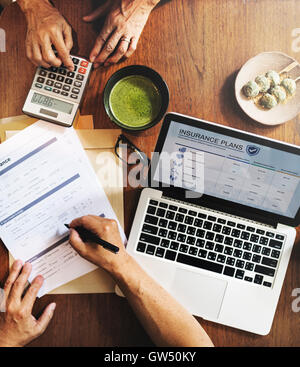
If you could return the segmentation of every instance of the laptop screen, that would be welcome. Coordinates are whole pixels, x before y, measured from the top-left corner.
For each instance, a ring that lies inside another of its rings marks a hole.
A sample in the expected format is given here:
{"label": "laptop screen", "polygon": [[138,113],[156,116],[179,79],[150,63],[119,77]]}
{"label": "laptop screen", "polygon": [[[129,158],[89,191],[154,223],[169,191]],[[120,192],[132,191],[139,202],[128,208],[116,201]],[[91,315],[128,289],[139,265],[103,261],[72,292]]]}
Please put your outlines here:
{"label": "laptop screen", "polygon": [[237,133],[233,136],[217,132],[211,127],[205,128],[193,126],[182,123],[171,121],[160,152],[168,153],[172,158],[168,169],[159,169],[160,165],[156,166],[153,178],[163,184],[180,187],[239,204],[294,219],[298,211],[300,203],[300,156],[284,150],[274,148],[267,145],[250,141],[243,139],[248,136],[243,133],[243,138],[239,138]]}

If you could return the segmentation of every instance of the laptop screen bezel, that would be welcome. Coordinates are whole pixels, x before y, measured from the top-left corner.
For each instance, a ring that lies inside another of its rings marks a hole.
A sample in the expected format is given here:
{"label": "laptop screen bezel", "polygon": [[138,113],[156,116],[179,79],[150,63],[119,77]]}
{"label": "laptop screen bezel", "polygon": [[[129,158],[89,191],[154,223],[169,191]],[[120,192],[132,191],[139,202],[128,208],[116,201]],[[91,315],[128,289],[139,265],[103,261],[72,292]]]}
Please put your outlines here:
{"label": "laptop screen bezel", "polygon": [[[241,204],[204,194],[199,198],[187,198],[185,194],[186,189],[170,185],[167,187],[162,182],[154,181],[154,174],[158,164],[158,160],[151,161],[148,178],[150,187],[161,190],[165,196],[172,197],[177,199],[194,205],[206,207],[233,215],[240,216],[249,219],[269,224],[275,226],[280,223],[294,227],[300,225],[300,206],[295,217],[291,218]],[[200,119],[175,113],[169,113],[165,115],[154,152],[161,153],[168,133],[171,122],[179,123],[194,127],[202,128],[203,129],[247,141],[294,154],[300,155],[300,148],[283,142],[277,141],[253,134]]]}

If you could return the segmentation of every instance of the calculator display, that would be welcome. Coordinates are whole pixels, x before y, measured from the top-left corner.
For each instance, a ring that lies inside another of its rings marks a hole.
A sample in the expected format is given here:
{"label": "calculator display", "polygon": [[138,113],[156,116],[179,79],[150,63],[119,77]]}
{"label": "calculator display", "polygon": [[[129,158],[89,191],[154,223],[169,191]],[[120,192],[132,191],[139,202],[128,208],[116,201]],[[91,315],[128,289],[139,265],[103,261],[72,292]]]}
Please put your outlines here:
{"label": "calculator display", "polygon": [[63,112],[69,114],[71,114],[73,108],[73,104],[68,103],[48,96],[42,95],[38,93],[34,93],[31,102],[35,104],[50,108],[57,111]]}

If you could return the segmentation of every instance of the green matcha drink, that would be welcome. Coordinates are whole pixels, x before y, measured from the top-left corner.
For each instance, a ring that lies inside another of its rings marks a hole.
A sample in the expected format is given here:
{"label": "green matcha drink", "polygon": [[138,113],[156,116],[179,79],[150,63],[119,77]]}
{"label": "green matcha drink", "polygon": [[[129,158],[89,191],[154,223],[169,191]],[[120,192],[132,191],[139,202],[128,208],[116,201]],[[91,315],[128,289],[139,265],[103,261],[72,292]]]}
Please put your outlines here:
{"label": "green matcha drink", "polygon": [[112,89],[109,98],[109,103],[111,111],[115,118],[122,124],[132,127],[140,127],[148,124],[156,118],[161,108],[161,96],[156,86],[149,78],[139,75],[133,75],[120,79]]}

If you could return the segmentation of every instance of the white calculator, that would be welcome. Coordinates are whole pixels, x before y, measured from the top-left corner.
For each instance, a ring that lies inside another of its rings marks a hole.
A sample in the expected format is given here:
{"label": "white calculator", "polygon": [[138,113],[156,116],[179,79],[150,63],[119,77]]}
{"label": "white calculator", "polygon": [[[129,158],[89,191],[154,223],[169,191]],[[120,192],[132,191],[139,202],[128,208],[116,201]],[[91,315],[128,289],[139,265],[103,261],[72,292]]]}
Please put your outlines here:
{"label": "white calculator", "polygon": [[82,99],[84,91],[87,86],[92,67],[92,63],[78,56],[71,56],[75,67],[73,72],[70,71],[63,65],[59,67],[52,67],[48,69],[42,67],[38,67],[30,90],[28,94],[23,108],[23,112],[28,115],[44,120],[68,127],[72,126],[75,117]]}

